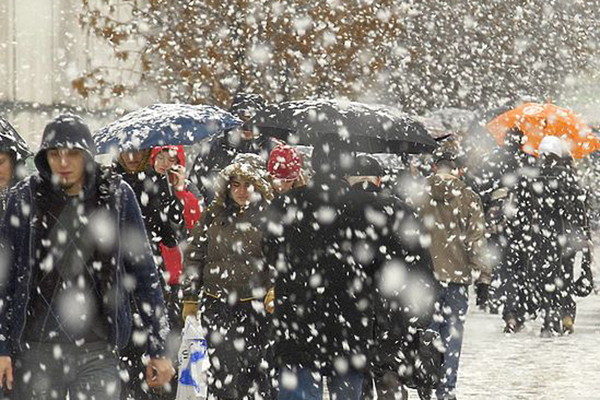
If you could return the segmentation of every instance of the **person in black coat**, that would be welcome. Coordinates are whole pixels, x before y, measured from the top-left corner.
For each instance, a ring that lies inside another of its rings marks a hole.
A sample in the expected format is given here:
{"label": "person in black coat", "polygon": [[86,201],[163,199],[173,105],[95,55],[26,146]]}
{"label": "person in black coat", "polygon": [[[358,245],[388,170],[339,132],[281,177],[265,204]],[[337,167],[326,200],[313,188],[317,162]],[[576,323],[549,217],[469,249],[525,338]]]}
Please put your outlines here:
{"label": "person in black coat", "polygon": [[[225,132],[211,140],[210,144],[199,152],[192,165],[191,181],[198,187],[204,199],[204,204],[209,205],[215,197],[215,190],[213,186],[220,171],[231,164],[237,154],[242,153],[249,153],[258,154],[267,162],[270,153],[281,141],[262,135],[247,125]],[[233,100],[229,112],[239,117],[242,121],[246,122],[267,105],[264,99],[261,95],[241,92],[237,94]]]}
{"label": "person in black coat", "polygon": [[[175,194],[175,189],[171,187],[167,177],[156,173],[148,162],[151,154],[150,150],[122,152],[112,169],[126,182],[132,187],[140,207],[145,227],[155,260],[162,273],[166,273],[166,267],[161,255],[159,244],[163,243],[166,247],[176,247],[185,236],[185,222],[183,216],[183,205]],[[153,393],[143,385],[143,381],[139,379],[140,373],[145,368],[142,362],[143,349],[133,343],[122,352],[122,361],[130,376],[130,380],[121,393],[121,399],[127,399],[130,395],[139,400],[157,398],[159,394]],[[171,306],[168,311],[171,325],[179,327],[181,318],[177,309]],[[170,293],[162,274],[161,283],[165,298],[177,297],[177,294]],[[173,398],[175,393],[161,393],[159,398]],[[169,348],[169,356],[175,359],[177,349]],[[139,325],[137,329],[143,328]]]}
{"label": "person in black coat", "polygon": [[580,188],[572,171],[564,162],[566,147],[558,137],[545,137],[540,144],[541,165],[538,173],[522,181],[516,194],[517,203],[521,205],[517,218],[511,225],[512,233],[520,232],[520,260],[527,261],[520,264],[511,261],[512,277],[516,277],[508,292],[507,305],[511,305],[507,319],[507,331],[511,331],[528,316],[535,316],[541,313],[544,319],[542,336],[549,336],[563,333],[563,317],[572,317],[564,325],[565,331],[571,331],[574,314],[574,303],[573,298],[577,293],[577,284],[573,279],[573,267],[575,254],[580,250],[583,255],[583,269],[589,269],[590,255],[590,236],[584,192]]}
{"label": "person in black coat", "polygon": [[9,190],[25,176],[25,160],[13,150],[5,146],[0,145],[0,218],[3,217],[6,208]]}
{"label": "person in black coat", "polygon": [[[435,308],[434,305],[436,282],[433,272],[433,264],[428,250],[421,245],[420,240],[422,229],[413,209],[398,198],[383,192],[381,187],[384,170],[376,159],[367,155],[361,155],[355,158],[354,166],[345,180],[351,185],[349,192],[349,205],[359,205],[351,208],[358,212],[353,219],[365,218],[375,220],[379,217],[386,219],[385,224],[381,220],[382,228],[379,243],[389,249],[382,259],[376,261],[374,305],[374,342],[371,353],[370,374],[365,383],[363,398],[368,399],[373,398],[373,389],[377,390],[377,398],[382,400],[393,399],[401,393],[405,393],[404,385],[410,382],[415,384],[415,351],[418,346],[419,334],[430,325]],[[395,278],[394,273],[397,265],[390,264],[387,268],[380,268],[388,262],[388,255],[401,262],[405,273],[404,279],[406,286],[403,290],[425,291],[416,296],[407,297],[387,282]],[[370,376],[372,376],[375,388],[372,387]]]}
{"label": "person in black coat", "polygon": [[[399,243],[399,235],[392,230],[395,213],[382,207],[373,193],[353,190],[343,178],[349,172],[346,161],[352,156],[343,143],[331,138],[324,146],[316,145],[312,161],[317,173],[306,187],[292,190],[285,195],[291,197],[279,226],[272,229],[280,238],[276,263],[277,275],[275,285],[275,354],[281,368],[280,399],[290,399],[296,396],[321,396],[322,381],[318,376],[327,376],[330,393],[338,398],[359,399],[372,352],[378,277],[384,270],[384,265],[389,261],[387,274],[394,275],[410,268]],[[405,288],[394,278],[386,290],[392,297],[401,298]]]}

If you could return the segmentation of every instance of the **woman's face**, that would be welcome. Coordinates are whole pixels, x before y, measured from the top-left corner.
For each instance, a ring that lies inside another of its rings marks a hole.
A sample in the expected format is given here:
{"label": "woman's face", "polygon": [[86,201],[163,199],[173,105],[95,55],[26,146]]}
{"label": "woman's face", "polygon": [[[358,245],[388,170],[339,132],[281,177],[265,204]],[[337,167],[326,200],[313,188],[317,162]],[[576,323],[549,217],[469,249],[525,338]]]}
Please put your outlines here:
{"label": "woman's face", "polygon": [[164,150],[159,153],[155,156],[154,163],[154,167],[157,173],[165,176],[170,168],[177,164],[178,160],[177,156],[175,152],[170,150]]}
{"label": "woman's face", "polygon": [[14,174],[14,167],[12,161],[12,159],[9,154],[5,153],[0,153],[0,190],[8,187],[13,178]]}
{"label": "woman's face", "polygon": [[237,204],[241,207],[245,207],[250,203],[252,195],[254,194],[254,187],[248,180],[238,177],[233,176],[230,181],[230,195],[233,200]]}

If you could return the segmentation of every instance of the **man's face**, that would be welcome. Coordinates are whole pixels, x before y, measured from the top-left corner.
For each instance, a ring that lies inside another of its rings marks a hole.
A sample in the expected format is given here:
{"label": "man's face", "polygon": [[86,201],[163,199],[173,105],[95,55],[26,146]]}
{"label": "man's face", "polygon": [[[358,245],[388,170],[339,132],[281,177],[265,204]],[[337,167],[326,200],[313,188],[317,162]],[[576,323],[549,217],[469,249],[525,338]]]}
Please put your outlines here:
{"label": "man's face", "polygon": [[154,167],[157,172],[162,175],[166,175],[170,168],[177,164],[178,160],[177,156],[176,151],[168,150],[164,150],[157,154],[154,160]]}
{"label": "man's face", "polygon": [[13,178],[14,174],[14,167],[12,161],[12,159],[9,154],[5,153],[0,153],[0,190],[4,189],[8,187]]}
{"label": "man's face", "polygon": [[292,189],[294,185],[295,181],[296,180],[294,180],[273,179],[273,183],[272,185],[275,190],[280,194],[283,194]]}
{"label": "man's face", "polygon": [[66,192],[70,194],[77,194],[82,189],[85,182],[85,157],[82,150],[77,149],[59,148],[47,150],[47,160],[53,175]]}
{"label": "man's face", "polygon": [[129,151],[123,152],[121,158],[128,172],[133,172],[138,171],[144,158],[145,151],[141,150],[139,151]]}

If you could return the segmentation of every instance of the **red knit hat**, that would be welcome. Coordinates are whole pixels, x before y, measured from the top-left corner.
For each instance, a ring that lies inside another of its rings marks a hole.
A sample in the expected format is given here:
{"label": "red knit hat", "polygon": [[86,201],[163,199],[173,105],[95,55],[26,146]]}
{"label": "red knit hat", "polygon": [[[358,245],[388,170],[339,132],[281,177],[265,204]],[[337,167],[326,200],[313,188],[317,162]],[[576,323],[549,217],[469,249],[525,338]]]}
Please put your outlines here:
{"label": "red knit hat", "polygon": [[290,145],[280,144],[271,151],[268,163],[268,171],[271,176],[276,179],[287,180],[294,180],[299,177],[302,166],[302,159],[298,151]]}

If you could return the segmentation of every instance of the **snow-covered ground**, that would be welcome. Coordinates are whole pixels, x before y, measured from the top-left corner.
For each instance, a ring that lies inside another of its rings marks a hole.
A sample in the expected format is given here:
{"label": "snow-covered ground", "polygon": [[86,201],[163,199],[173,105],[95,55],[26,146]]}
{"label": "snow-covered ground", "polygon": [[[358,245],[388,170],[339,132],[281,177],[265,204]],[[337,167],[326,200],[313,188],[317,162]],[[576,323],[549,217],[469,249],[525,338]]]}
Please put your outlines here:
{"label": "snow-covered ground", "polygon": [[[502,400],[549,400],[561,399],[600,400],[600,296],[593,294],[588,297],[579,300],[575,327],[577,331],[573,335],[542,340],[539,336],[541,323],[537,321],[528,323],[525,330],[515,335],[507,336],[502,333],[503,323],[499,315],[492,315],[481,312],[473,305],[468,316],[458,382],[458,400],[479,400],[483,399]],[[410,394],[411,399],[418,398],[414,392]]]}

